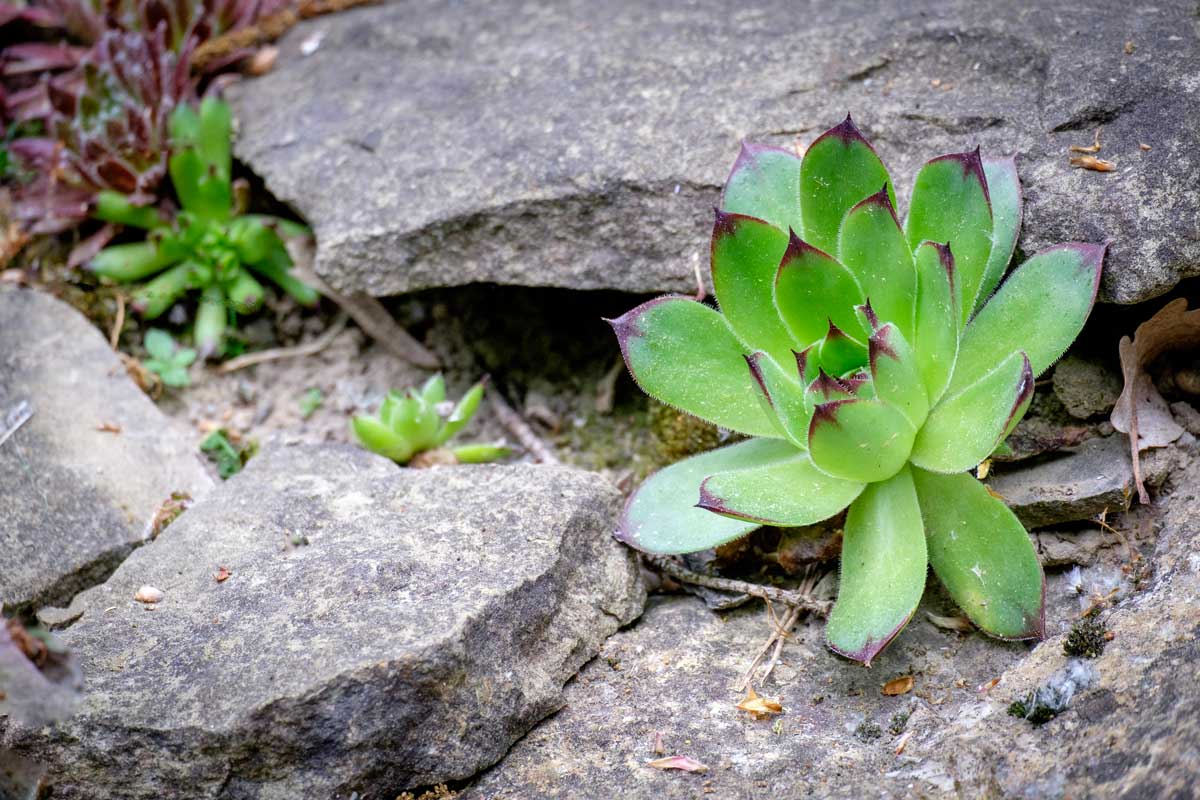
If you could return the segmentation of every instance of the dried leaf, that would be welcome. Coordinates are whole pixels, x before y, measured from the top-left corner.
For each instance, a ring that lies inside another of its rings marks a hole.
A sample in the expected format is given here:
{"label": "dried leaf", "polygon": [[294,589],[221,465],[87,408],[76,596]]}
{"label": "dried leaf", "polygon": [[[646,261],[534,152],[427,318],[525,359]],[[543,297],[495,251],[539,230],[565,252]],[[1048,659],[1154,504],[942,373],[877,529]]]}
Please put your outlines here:
{"label": "dried leaf", "polygon": [[997,685],[998,685],[1001,679],[997,677],[986,682],[977,687],[977,693],[981,694],[985,694]]}
{"label": "dried leaf", "polygon": [[222,583],[228,579],[232,574],[229,569],[223,566],[219,566],[218,570],[214,575],[215,582]]}
{"label": "dried leaf", "polygon": [[748,712],[757,720],[768,719],[771,715],[783,713],[783,706],[777,701],[758,696],[752,687],[748,689],[747,696],[735,707],[739,710]]}
{"label": "dried leaf", "polygon": [[899,756],[903,753],[909,740],[914,733],[910,731],[903,734],[897,742],[894,751],[895,755]]}
{"label": "dried leaf", "polygon": [[1073,152],[1092,154],[1099,152],[1101,150],[1100,137],[1101,128],[1098,128],[1095,133],[1093,144],[1088,146],[1071,145],[1068,151]]}
{"label": "dried leaf", "polygon": [[122,429],[120,425],[112,422],[103,422],[96,427],[96,431],[117,434],[121,433]]}
{"label": "dried leaf", "polygon": [[1152,150],[1151,144],[1143,143],[1139,143],[1139,148],[1143,151],[1148,151]]}
{"label": "dried leaf", "polygon": [[1186,298],[1179,298],[1169,303],[1148,320],[1137,327],[1132,340],[1127,336],[1120,339],[1119,350],[1125,386],[1109,418],[1113,426],[1130,437],[1135,479],[1141,503],[1148,503],[1148,496],[1141,479],[1138,452],[1149,448],[1166,446],[1180,437],[1184,430],[1174,419],[1165,400],[1158,392],[1145,368],[1165,353],[1173,350],[1200,347],[1200,309],[1188,311]]}
{"label": "dried leaf", "polygon": [[655,755],[663,755],[665,752],[665,748],[663,740],[663,736],[661,731],[656,731],[655,733],[654,746],[653,751]]}
{"label": "dried leaf", "polygon": [[647,766],[665,770],[678,770],[695,773],[703,773],[708,771],[708,766],[688,756],[682,756],[676,755],[657,759],[647,762]]}
{"label": "dried leaf", "polygon": [[1116,163],[1106,160],[1097,158],[1094,156],[1080,156],[1070,158],[1070,164],[1073,166],[1099,172],[1111,172],[1116,170]]}
{"label": "dried leaf", "polygon": [[941,629],[950,630],[961,632],[970,632],[974,629],[967,617],[957,616],[939,616],[926,611],[926,615],[932,624]]}
{"label": "dried leaf", "polygon": [[882,694],[888,696],[897,696],[906,694],[912,690],[914,683],[912,675],[907,675],[890,680],[882,686]]}

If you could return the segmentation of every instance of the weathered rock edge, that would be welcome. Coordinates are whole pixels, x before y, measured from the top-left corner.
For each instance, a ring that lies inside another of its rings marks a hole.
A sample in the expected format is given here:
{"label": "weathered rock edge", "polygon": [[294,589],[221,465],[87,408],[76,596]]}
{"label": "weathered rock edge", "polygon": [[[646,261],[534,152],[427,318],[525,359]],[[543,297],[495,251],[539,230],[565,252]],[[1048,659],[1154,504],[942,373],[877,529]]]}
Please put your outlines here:
{"label": "weathered rock edge", "polygon": [[[498,760],[518,737],[563,704],[562,686],[598,649],[605,637],[640,614],[645,596],[635,558],[608,535],[620,496],[593,475],[568,468],[520,465],[408,470],[349,446],[308,446],[270,450],[178,520],[159,540],[133,553],[106,584],[80,596],[85,614],[62,638],[81,657],[88,693],[79,716],[52,731],[10,730],[0,741],[24,757],[48,763],[56,798],[347,798],[391,798],[406,788],[467,777]],[[167,597],[151,610],[131,600],[142,583],[162,588]],[[222,566],[232,574],[221,583],[213,575]]]}
{"label": "weathered rock edge", "polygon": [[0,448],[0,607],[11,613],[35,610],[46,603],[66,604],[76,592],[103,582],[131,551],[143,542],[160,507],[177,491],[199,498],[213,486],[194,445],[129,378],[122,363],[100,332],[74,308],[40,291],[0,287],[0,418],[24,401],[33,414]]}
{"label": "weathered rock edge", "polygon": [[[1110,241],[1100,299],[1128,304],[1164,293],[1182,278],[1200,274],[1200,243],[1193,234],[1200,211],[1200,141],[1196,130],[1178,121],[1196,117],[1194,3],[1176,0],[1153,5],[1101,2],[1084,21],[1053,6],[1001,0],[982,18],[972,6],[939,1],[830,3],[806,8],[802,20],[785,0],[768,0],[734,8],[716,0],[688,3],[450,3],[445,0],[410,0],[334,15],[300,25],[283,40],[276,69],[231,90],[241,128],[236,151],[273,193],[313,223],[319,241],[316,268],[335,288],[387,295],[476,282],[642,292],[694,291],[693,267],[706,265],[712,208],[743,138],[786,147],[808,142],[852,112],[890,168],[903,206],[916,171],[927,158],[982,147],[986,155],[1016,153],[1027,205],[1020,248],[1026,255],[1067,240]],[[1099,157],[1116,164],[1108,174],[1071,167],[1069,145],[1088,145],[1103,126]]]}

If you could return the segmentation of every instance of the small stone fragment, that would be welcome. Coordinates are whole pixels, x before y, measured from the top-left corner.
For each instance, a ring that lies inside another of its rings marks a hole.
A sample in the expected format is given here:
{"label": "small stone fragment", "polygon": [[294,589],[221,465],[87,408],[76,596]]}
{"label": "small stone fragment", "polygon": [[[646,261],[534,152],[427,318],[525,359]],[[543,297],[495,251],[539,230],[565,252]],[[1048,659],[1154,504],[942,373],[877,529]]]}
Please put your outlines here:
{"label": "small stone fragment", "polygon": [[1121,392],[1121,379],[1118,372],[1097,359],[1068,355],[1056,365],[1053,376],[1053,391],[1069,414],[1079,420],[1110,412]]}
{"label": "small stone fragment", "polygon": [[136,601],[149,605],[158,603],[165,597],[165,593],[161,590],[153,586],[147,585],[142,585],[133,596]]}
{"label": "small stone fragment", "polygon": [[1069,521],[1092,519],[1107,509],[1109,513],[1128,510],[1132,489],[1132,468],[1125,436],[1089,439],[1073,451],[1056,458],[1030,467],[993,474],[988,480],[989,487],[1000,495],[1027,528],[1037,528]]}

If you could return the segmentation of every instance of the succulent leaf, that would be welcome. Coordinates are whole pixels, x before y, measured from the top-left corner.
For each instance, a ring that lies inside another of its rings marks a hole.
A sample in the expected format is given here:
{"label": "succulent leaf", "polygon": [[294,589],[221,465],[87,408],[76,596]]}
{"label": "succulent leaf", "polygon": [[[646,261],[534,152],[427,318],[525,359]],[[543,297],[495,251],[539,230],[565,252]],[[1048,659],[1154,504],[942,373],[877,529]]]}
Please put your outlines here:
{"label": "succulent leaf", "polygon": [[991,635],[1007,639],[1029,639],[1044,637],[1045,580],[1030,537],[1010,509],[990,494],[986,487],[968,474],[942,475],[915,469],[913,473],[924,522],[929,561],[935,573],[958,605],[978,627]]}
{"label": "succulent leaf", "polygon": [[819,348],[819,361],[821,368],[835,376],[839,376],[858,369],[866,365],[868,356],[866,345],[852,338],[830,321]]}
{"label": "succulent leaf", "polygon": [[[472,386],[456,405],[439,432],[437,444],[441,444],[455,435],[467,425],[476,412],[482,400],[484,392],[484,383],[481,381]],[[437,396],[436,386],[435,385],[431,396]],[[427,401],[431,409],[437,404]],[[430,389],[428,383],[426,389]],[[444,396],[444,384],[442,391]]]}
{"label": "succulent leaf", "polygon": [[403,439],[395,434],[391,428],[378,419],[366,416],[354,416],[351,421],[352,432],[361,444],[369,450],[401,463],[405,462],[410,459],[413,453],[411,449]]}
{"label": "succulent leaf", "polygon": [[693,552],[722,544],[742,536],[760,527],[759,523],[730,519],[697,507],[701,483],[709,476],[719,472],[758,467],[794,458],[798,451],[783,440],[756,438],[688,458],[656,472],[638,487],[627,501],[614,536],[637,550],[655,553],[670,554]]}
{"label": "succulent leaf", "polygon": [[903,413],[893,406],[876,399],[856,399],[836,400],[818,405],[814,410],[809,431],[809,448],[814,464],[826,474],[852,481],[883,481],[896,474],[907,462],[916,431]]}
{"label": "succulent leaf", "polygon": [[647,302],[610,323],[618,338],[627,365],[635,381],[650,396],[715,424],[750,435],[777,437],[776,421],[761,407],[760,393],[744,363],[745,348],[735,335],[723,316],[711,308],[689,298],[669,296]]}
{"label": "succulent leaf", "polygon": [[1024,353],[1017,353],[1007,358],[994,370],[969,387],[954,394],[948,393],[929,414],[916,437],[911,454],[912,464],[927,470],[943,473],[959,472],[973,468],[991,454],[1027,409],[1033,396],[1034,380],[1029,361]]}
{"label": "succulent leaf", "polygon": [[797,379],[793,378],[769,356],[761,352],[745,357],[752,376],[770,413],[778,419],[780,434],[801,450],[807,449],[807,434],[812,405],[806,402],[805,388]]}
{"label": "succulent leaf", "polygon": [[766,351],[782,363],[795,346],[809,343],[794,341],[774,305],[774,280],[781,259],[788,245],[788,234],[764,221],[751,217],[717,211],[711,247],[713,287],[721,313],[737,336],[750,347]]}
{"label": "succulent leaf", "polygon": [[838,242],[838,258],[856,278],[872,308],[882,321],[895,323],[906,337],[912,335],[916,281],[912,251],[901,228],[885,186],[850,208],[841,224]]}
{"label": "succulent leaf", "polygon": [[163,224],[156,208],[152,206],[136,205],[126,195],[106,189],[97,195],[93,216],[102,220],[145,229],[157,228]]}
{"label": "succulent leaf", "polygon": [[247,314],[252,313],[261,307],[265,292],[263,286],[247,270],[238,269],[236,278],[230,288],[228,294],[230,300],[238,313]]}
{"label": "succulent leaf", "polygon": [[808,525],[821,521],[841,511],[862,492],[865,484],[831,477],[816,469],[807,454],[796,450],[794,457],[760,466],[716,473],[704,479],[700,488],[699,507],[720,515],[750,522],[785,527]]}
{"label": "succulent leaf", "polygon": [[977,313],[987,301],[999,284],[1011,260],[1019,235],[1023,205],[1023,201],[1014,155],[1005,158],[985,159],[983,163],[993,215],[992,246],[981,284],[974,303],[973,313]]}
{"label": "succulent leaf", "polygon": [[927,162],[917,175],[905,227],[910,247],[915,250],[922,241],[949,243],[954,251],[956,278],[961,295],[960,320],[965,324],[975,306],[975,299],[979,293],[992,247],[993,219],[986,178],[978,148],[975,152],[946,155]]}
{"label": "succulent leaf", "polygon": [[[440,372],[429,378],[422,387],[420,391],[423,402],[431,407],[436,406],[444,401],[446,396],[444,379]],[[466,415],[469,419],[470,412]],[[471,409],[472,414],[474,409]]]}
{"label": "succulent leaf", "polygon": [[1050,248],[1035,255],[1015,270],[963,332],[954,372],[947,392],[953,394],[974,383],[1011,355],[1024,351],[1028,356],[1034,376],[1039,375],[1057,360],[1080,332],[1093,305],[1106,245],[1071,243]]}
{"label": "succulent leaf", "polygon": [[892,405],[902,412],[915,429],[919,429],[923,423],[929,410],[929,402],[915,354],[905,338],[894,323],[887,323],[872,334],[869,341],[869,358],[871,378],[876,397]]}
{"label": "succulent leaf", "polygon": [[958,312],[960,300],[955,279],[954,259],[950,246],[923,241],[916,250],[915,261],[917,276],[917,290],[915,348],[929,401],[933,405],[939,400],[951,378],[958,354],[960,318]]}
{"label": "succulent leaf", "polygon": [[862,289],[853,274],[846,267],[831,256],[809,245],[792,233],[775,278],[775,306],[796,341],[808,344],[820,341],[826,335],[830,321],[859,341],[865,341],[868,335],[852,309],[865,300]]}
{"label": "succulent leaf", "polygon": [[851,207],[886,184],[889,196],[894,204],[894,192],[886,169],[870,144],[848,116],[841,124],[825,132],[810,145],[802,160],[800,174],[800,206],[804,223],[802,236],[805,241],[827,253],[837,252],[839,226]]}
{"label": "succulent leaf", "polygon": [[223,292],[219,286],[211,286],[202,293],[197,309],[193,334],[195,345],[199,355],[202,359],[221,351],[228,322],[228,316]]}
{"label": "succulent leaf", "polygon": [[826,627],[827,642],[834,651],[869,666],[874,657],[895,637],[911,618],[924,591],[927,568],[926,543],[920,508],[910,469],[906,467],[886,481],[869,484],[850,507],[845,523],[838,596]]}
{"label": "succulent leaf", "polygon": [[780,148],[744,142],[724,187],[720,208],[726,212],[759,218],[784,231],[801,229],[799,190],[800,159],[795,153]]}
{"label": "succulent leaf", "polygon": [[172,306],[192,285],[193,264],[183,262],[161,273],[134,292],[131,303],[132,307],[146,319],[155,319]]}
{"label": "succulent leaf", "polygon": [[135,242],[108,246],[98,253],[88,263],[87,268],[97,275],[122,282],[139,280],[159,272],[172,262],[170,256],[163,253],[152,242]]}

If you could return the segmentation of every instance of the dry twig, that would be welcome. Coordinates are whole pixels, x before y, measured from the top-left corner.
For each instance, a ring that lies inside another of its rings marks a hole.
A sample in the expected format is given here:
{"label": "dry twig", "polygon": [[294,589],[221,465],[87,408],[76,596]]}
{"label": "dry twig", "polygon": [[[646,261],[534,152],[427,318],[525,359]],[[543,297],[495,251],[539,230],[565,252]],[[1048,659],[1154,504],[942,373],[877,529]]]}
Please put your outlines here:
{"label": "dry twig", "polygon": [[218,367],[218,371],[223,374],[266,362],[288,358],[316,355],[330,345],[345,327],[348,317],[345,312],[340,312],[328,329],[319,337],[292,347],[276,348],[245,354],[230,360]]}
{"label": "dry twig", "polygon": [[739,580],[705,575],[689,570],[671,557],[648,554],[642,554],[645,560],[663,572],[680,581],[723,591],[746,594],[763,600],[776,602],[805,611],[823,616],[828,614],[832,606],[832,602],[816,599],[809,592],[787,589]]}
{"label": "dry twig", "polygon": [[118,350],[119,339],[124,325],[126,312],[125,298],[123,293],[117,291],[116,296],[117,310],[113,325],[110,331],[109,340],[111,349]]}
{"label": "dry twig", "polygon": [[522,447],[533,456],[538,463],[558,465],[560,461],[553,453],[549,446],[539,437],[525,421],[508,403],[499,391],[494,391],[489,398],[489,403],[499,421],[517,440]]}

